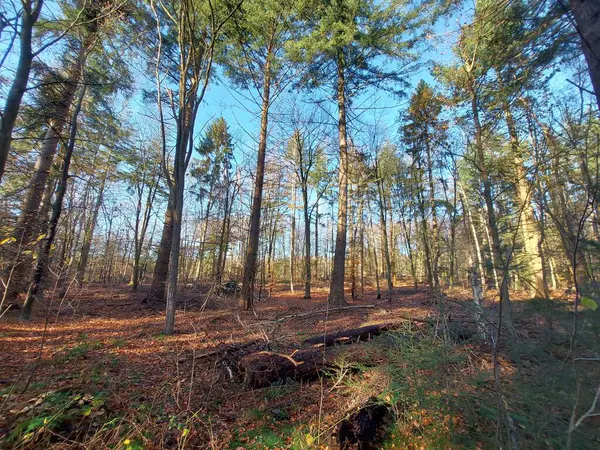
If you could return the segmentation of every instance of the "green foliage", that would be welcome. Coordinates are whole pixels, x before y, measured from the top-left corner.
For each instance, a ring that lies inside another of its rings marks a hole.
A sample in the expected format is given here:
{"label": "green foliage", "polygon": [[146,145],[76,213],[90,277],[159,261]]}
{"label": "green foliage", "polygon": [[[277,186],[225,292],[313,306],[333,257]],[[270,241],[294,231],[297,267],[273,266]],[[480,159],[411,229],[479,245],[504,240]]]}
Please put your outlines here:
{"label": "green foliage", "polygon": [[[339,69],[345,74],[348,92],[354,92],[369,86],[386,87],[391,88],[389,82],[393,81],[397,84],[392,88],[396,93],[406,82],[406,76],[416,59],[414,51],[424,35],[427,25],[431,24],[442,10],[443,2],[428,0],[414,2],[408,1],[342,0],[330,2],[305,0],[306,15],[302,27],[308,31],[300,40],[288,43],[288,50],[293,59],[308,63],[309,69],[304,77],[303,82],[310,87],[318,87],[329,82],[331,76]],[[388,63],[390,58],[404,66],[402,72]]]}
{"label": "green foliage", "polygon": [[580,301],[582,305],[589,309],[593,311],[597,311],[598,305],[596,301],[588,297],[582,297]]}
{"label": "green foliage", "polygon": [[102,395],[93,395],[74,392],[66,390],[60,391],[50,391],[41,395],[35,399],[19,413],[19,419],[8,435],[8,440],[15,445],[25,446],[34,444],[39,445],[51,438],[52,434],[67,435],[73,431],[74,426],[86,421],[91,421],[105,414],[104,405],[105,401]]}
{"label": "green foliage", "polygon": [[61,360],[65,362],[72,361],[70,360],[86,357],[90,351],[99,349],[103,347],[103,345],[101,342],[94,340],[89,340],[87,334],[82,334],[79,336],[80,342],[74,346],[66,350],[65,354],[61,356]]}
{"label": "green foliage", "polygon": [[278,91],[278,85],[293,75],[288,69],[288,64],[294,64],[285,49],[285,45],[296,40],[302,31],[297,22],[299,12],[302,7],[303,0],[291,0],[283,2],[276,0],[245,0],[225,27],[225,40],[224,51],[218,61],[223,65],[226,74],[235,85],[254,91],[257,95],[262,95],[263,84],[266,78],[271,78],[272,82],[271,87]]}
{"label": "green foliage", "polygon": [[210,125],[205,135],[197,147],[197,151],[202,159],[197,161],[191,171],[192,176],[196,179],[196,184],[192,188],[200,200],[208,197],[208,202],[212,202],[215,191],[229,182],[226,176],[232,168],[233,148],[232,137],[225,119],[221,117],[214,120]]}

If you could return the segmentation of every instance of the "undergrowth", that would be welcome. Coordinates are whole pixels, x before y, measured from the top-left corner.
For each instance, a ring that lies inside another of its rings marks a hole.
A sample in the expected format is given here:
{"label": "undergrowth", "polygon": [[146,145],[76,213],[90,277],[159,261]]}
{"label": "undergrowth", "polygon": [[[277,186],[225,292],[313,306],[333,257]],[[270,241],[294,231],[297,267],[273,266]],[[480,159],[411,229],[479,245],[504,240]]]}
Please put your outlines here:
{"label": "undergrowth", "polygon": [[[516,305],[514,315],[519,337],[512,343],[502,342],[499,353],[500,391],[496,389],[490,348],[473,340],[444,341],[438,329],[408,327],[379,336],[368,343],[354,344],[333,370],[315,384],[288,383],[245,394],[255,399],[253,405],[235,410],[235,423],[226,424],[220,415],[227,398],[208,398],[202,411],[164,409],[166,405],[147,399],[131,399],[127,410],[111,409],[110,388],[105,392],[67,390],[49,391],[33,399],[17,414],[2,444],[3,448],[46,448],[58,443],[64,446],[136,450],[157,448],[264,449],[295,449],[336,448],[335,435],[338,424],[368,401],[376,400],[394,408],[394,420],[381,449],[450,449],[507,448],[506,426],[514,433],[521,449],[557,449],[566,447],[572,409],[578,398],[578,417],[589,408],[600,377],[600,311],[584,311],[579,317],[579,330],[571,353],[572,312],[565,302],[529,301]],[[600,444],[598,421],[586,420],[572,434],[573,449],[596,449]],[[63,362],[84,357],[101,346],[82,335],[77,345],[65,350],[60,357]],[[105,376],[105,372],[93,368],[86,378],[92,386]],[[102,363],[107,367],[119,365],[121,361],[113,356]],[[581,358],[573,370],[572,357]],[[114,346],[125,346],[127,342],[120,340]]]}

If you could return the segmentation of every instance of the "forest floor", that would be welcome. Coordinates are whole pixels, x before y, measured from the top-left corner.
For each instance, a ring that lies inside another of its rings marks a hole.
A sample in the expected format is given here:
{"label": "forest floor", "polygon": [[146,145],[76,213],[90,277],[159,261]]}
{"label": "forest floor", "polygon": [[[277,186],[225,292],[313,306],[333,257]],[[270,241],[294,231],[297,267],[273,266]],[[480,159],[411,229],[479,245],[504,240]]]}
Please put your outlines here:
{"label": "forest floor", "polygon": [[[281,285],[272,297],[258,302],[253,312],[238,312],[236,298],[209,293],[207,288],[186,288],[176,319],[176,334],[168,336],[161,333],[165,319],[162,309],[143,302],[144,292],[133,294],[127,286],[88,286],[52,302],[45,313],[39,305],[30,324],[18,321],[18,311],[8,311],[0,320],[0,448],[79,448],[152,449],[156,448],[279,449],[337,448],[336,426],[351,412],[376,399],[391,405],[396,417],[385,442],[374,448],[495,448],[505,441],[523,448],[565,448],[572,411],[577,397],[576,420],[590,408],[600,379],[600,311],[584,311],[578,315],[579,332],[571,353],[572,300],[537,301],[512,296],[516,336],[513,342],[502,341],[497,351],[498,371],[494,374],[493,347],[474,338],[468,293],[455,288],[443,298],[451,338],[443,340],[437,302],[424,290],[414,291],[409,285],[395,288],[391,303],[376,301],[374,291],[350,304],[354,306],[376,305],[326,313],[326,290],[316,288],[312,300],[302,299],[302,292],[289,293]],[[252,389],[244,385],[234,362],[245,344],[254,342],[273,351],[290,352],[310,336],[377,323],[395,323],[399,329],[366,342],[351,344],[335,367],[314,381],[284,382],[266,388]],[[600,442],[599,416],[586,418],[571,434],[573,448],[599,448]],[[573,369],[573,355],[584,360]],[[430,324],[411,321],[409,317],[429,320]]]}

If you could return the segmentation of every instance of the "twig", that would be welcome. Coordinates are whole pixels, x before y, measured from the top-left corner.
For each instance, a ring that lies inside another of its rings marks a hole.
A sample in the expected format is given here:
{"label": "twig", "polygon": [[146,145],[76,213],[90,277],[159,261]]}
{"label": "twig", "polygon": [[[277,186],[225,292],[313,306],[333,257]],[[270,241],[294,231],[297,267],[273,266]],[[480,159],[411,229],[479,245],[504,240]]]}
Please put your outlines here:
{"label": "twig", "polygon": [[595,417],[600,416],[600,412],[595,413],[596,406],[600,398],[600,387],[598,387],[595,397],[590,407],[587,412],[582,415],[576,422],[569,427],[569,433],[572,433],[575,429],[579,427],[584,420],[591,417]]}

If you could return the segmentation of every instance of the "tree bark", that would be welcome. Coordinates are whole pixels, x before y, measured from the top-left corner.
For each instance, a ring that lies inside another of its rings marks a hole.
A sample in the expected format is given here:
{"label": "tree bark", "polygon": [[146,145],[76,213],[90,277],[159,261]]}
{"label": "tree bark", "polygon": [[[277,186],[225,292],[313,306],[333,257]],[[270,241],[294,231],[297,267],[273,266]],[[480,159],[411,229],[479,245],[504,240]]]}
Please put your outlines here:
{"label": "tree bark", "polygon": [[265,170],[266,149],[268,129],[271,83],[271,70],[272,48],[269,45],[263,77],[263,87],[261,111],[261,123],[258,150],[258,157],[250,220],[250,225],[249,238],[246,253],[240,303],[240,307],[245,310],[251,309],[253,305],[254,293],[254,285],[259,244],[260,232],[260,221]]}
{"label": "tree bark", "polygon": [[173,197],[170,192],[167,206],[161,238],[159,245],[157,258],[154,269],[153,275],[153,279],[149,295],[153,298],[160,301],[164,300],[165,289],[167,278],[172,241],[173,229]]}
{"label": "tree bark", "polygon": [[570,5],[576,25],[577,31],[579,35],[584,56],[585,57],[596,98],[599,109],[600,107],[600,28],[598,25],[600,22],[600,3],[596,0],[571,0]]}
{"label": "tree bark", "polygon": [[31,283],[29,287],[26,299],[20,317],[23,320],[29,320],[31,316],[33,305],[36,299],[43,297],[43,283],[47,268],[50,254],[55,238],[59,220],[62,212],[63,200],[66,192],[69,175],[69,169],[72,156],[75,145],[75,140],[77,132],[77,122],[85,94],[85,85],[81,90],[76,107],[73,113],[71,122],[70,133],[68,143],[65,147],[65,152],[61,176],[57,188],[56,197],[52,207],[52,213],[45,242],[37,260]]}
{"label": "tree bark", "polygon": [[19,34],[20,44],[20,52],[15,75],[7,97],[3,111],[0,117],[0,183],[2,179],[12,140],[12,133],[20,108],[23,96],[26,91],[31,69],[33,57],[32,46],[32,42],[33,28],[39,17],[43,4],[43,0],[38,0],[34,2],[28,1],[23,3],[23,13],[21,19],[21,29]]}
{"label": "tree bark", "polygon": [[[27,250],[35,240],[35,232],[38,228],[38,215],[41,202],[57,147],[62,138],[62,131],[68,120],[69,111],[84,67],[88,49],[88,40],[81,46],[74,62],[69,69],[67,79],[63,82],[59,100],[50,118],[45,138],[34,168],[21,209],[21,214],[12,236],[16,245]],[[26,287],[27,272],[32,263],[31,258],[26,257],[14,262],[16,264],[12,280],[12,291],[18,296]],[[21,255],[25,254],[21,250]]]}
{"label": "tree bark", "polygon": [[521,213],[522,228],[521,229],[524,242],[526,262],[529,268],[528,275],[533,278],[530,282],[533,295],[549,299],[549,289],[545,282],[543,261],[539,251],[539,244],[541,240],[539,225],[535,219],[531,202],[531,196],[534,189],[528,183],[521,153],[519,146],[519,141],[516,126],[507,100],[503,100],[503,105],[510,141],[515,170],[515,189],[519,204]]}
{"label": "tree bark", "polygon": [[338,208],[337,229],[335,245],[334,259],[328,301],[331,306],[342,306],[346,304],[344,292],[346,247],[347,225],[348,191],[348,156],[347,141],[346,118],[346,100],[345,85],[344,62],[342,53],[339,50],[337,58],[337,91],[338,113],[339,155],[338,180]]}

